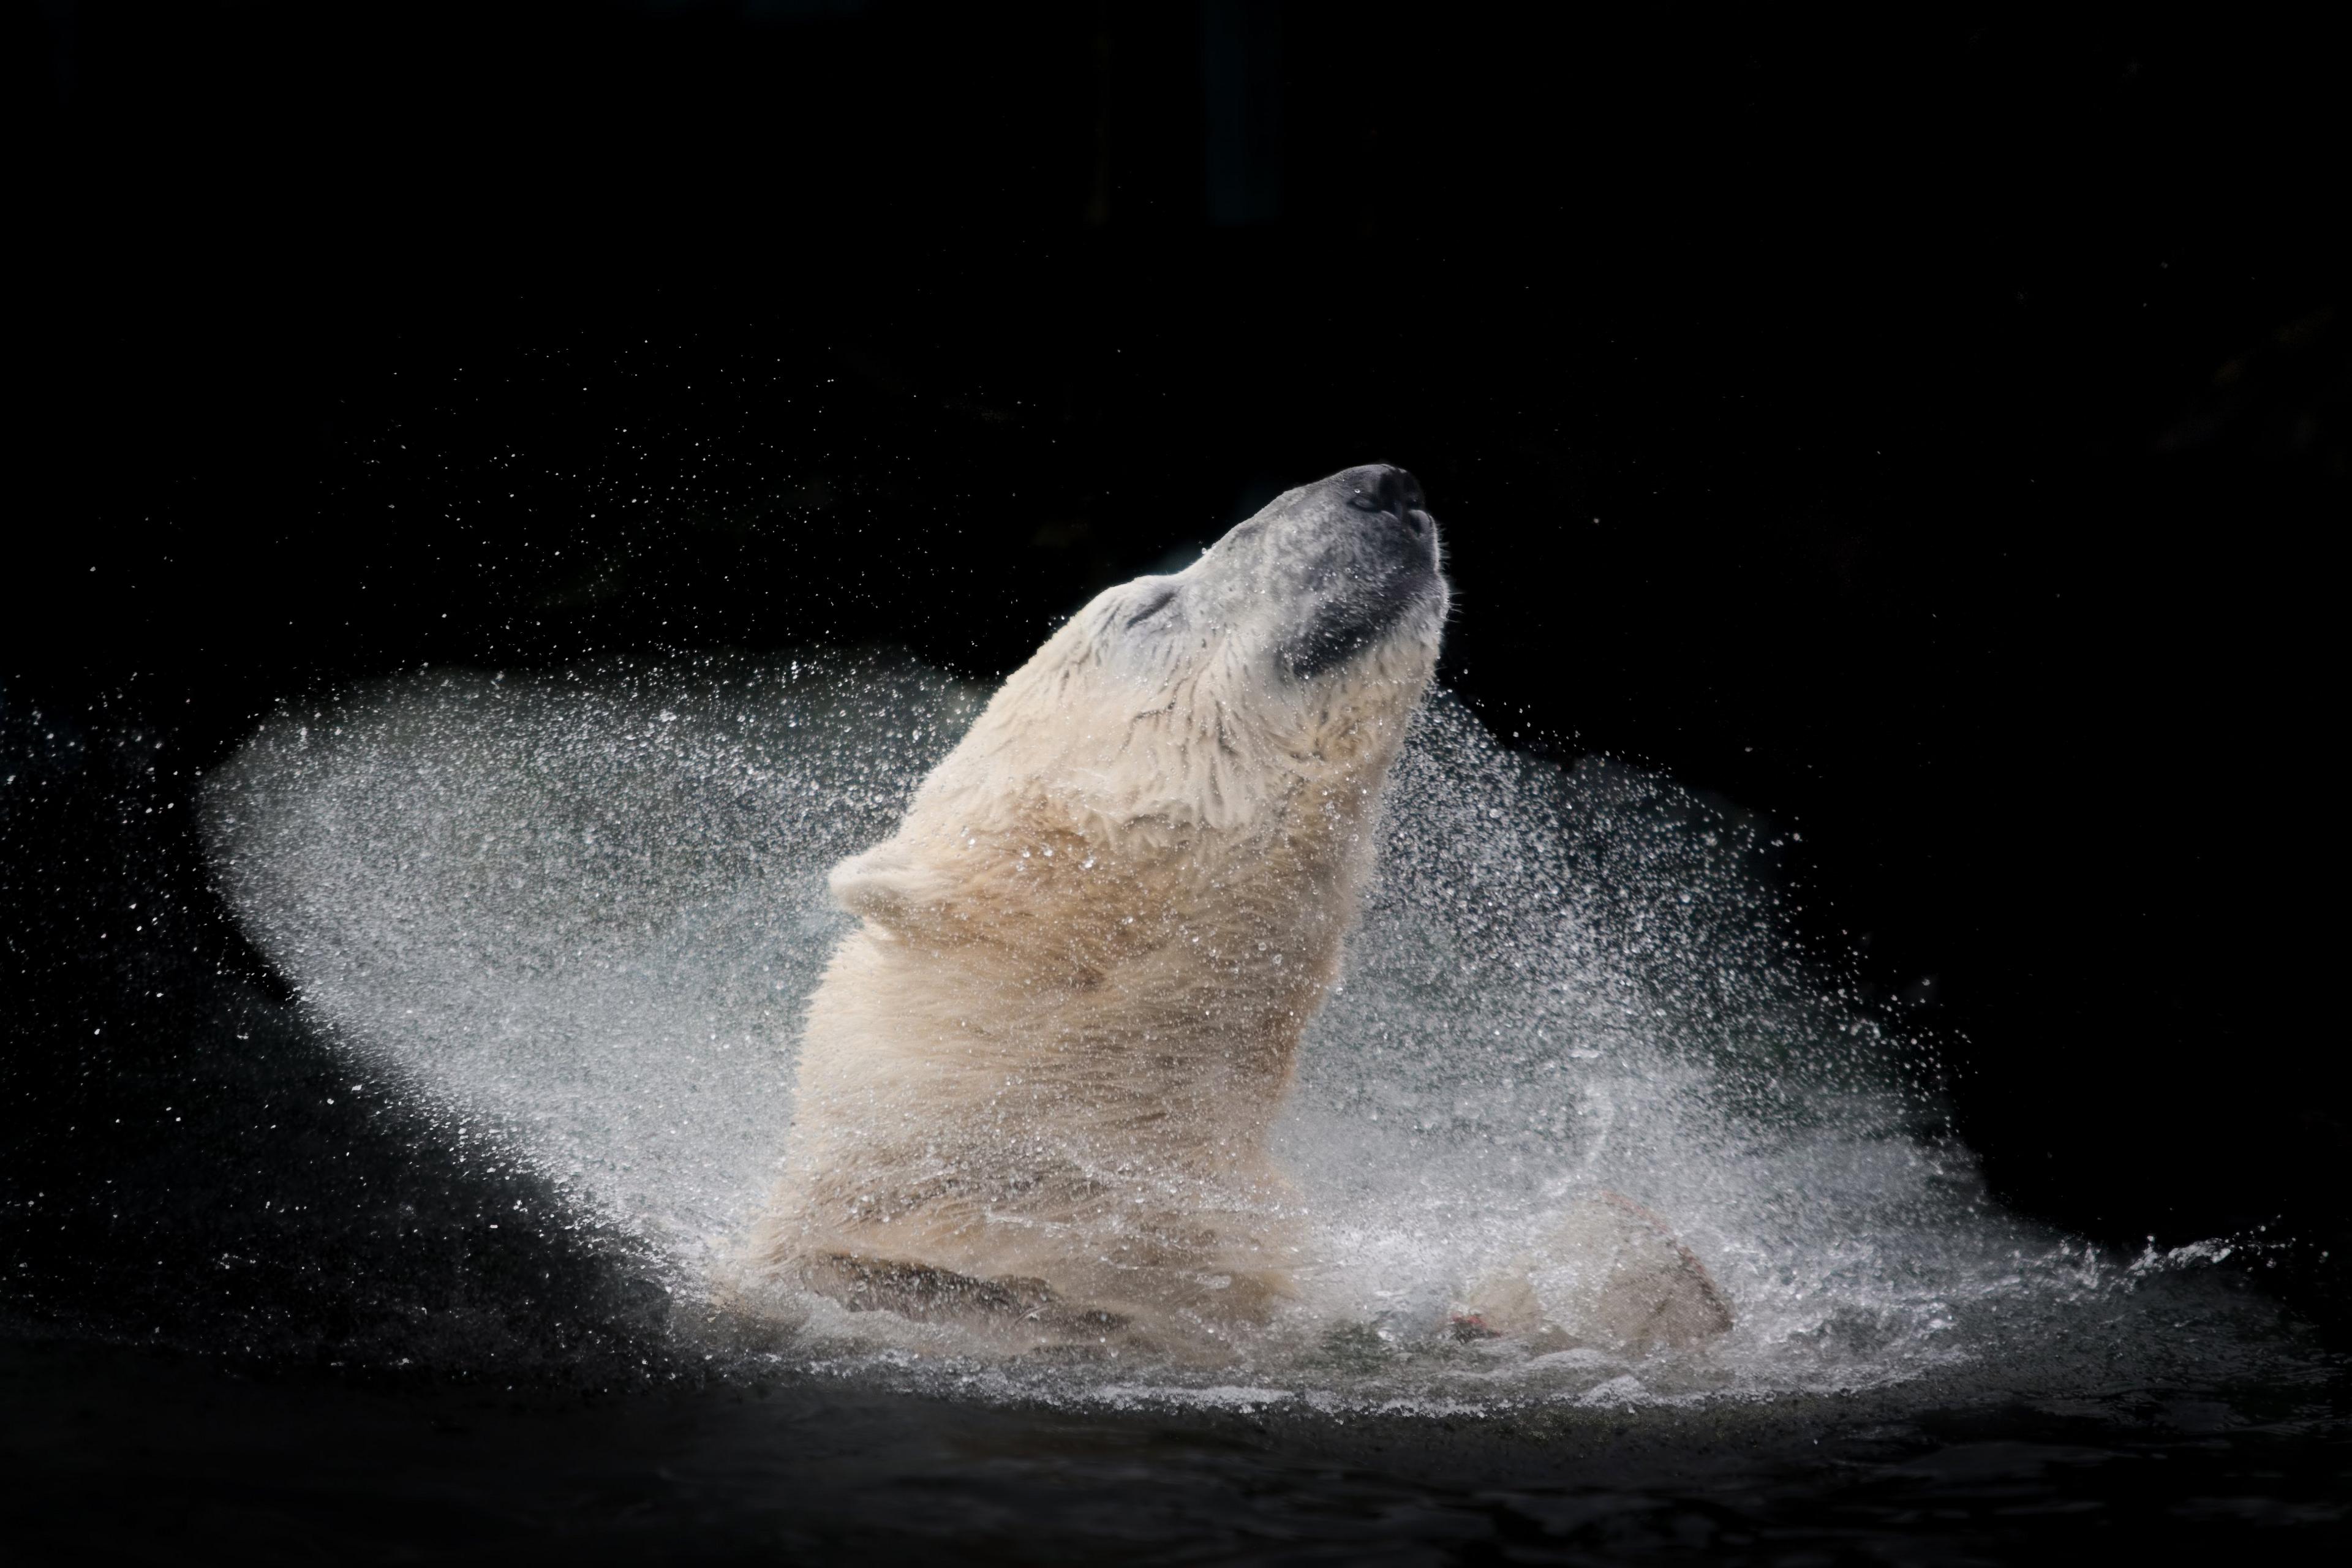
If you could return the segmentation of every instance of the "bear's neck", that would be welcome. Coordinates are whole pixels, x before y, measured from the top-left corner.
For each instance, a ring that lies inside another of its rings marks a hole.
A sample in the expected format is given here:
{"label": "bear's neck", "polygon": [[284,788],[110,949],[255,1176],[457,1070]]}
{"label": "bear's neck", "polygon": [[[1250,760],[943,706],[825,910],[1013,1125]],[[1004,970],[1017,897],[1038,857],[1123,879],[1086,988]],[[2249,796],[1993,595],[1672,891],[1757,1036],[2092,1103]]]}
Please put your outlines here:
{"label": "bear's neck", "polygon": [[1370,861],[1372,791],[1302,780],[1271,822],[1255,832],[1134,836],[1122,842],[1033,816],[1026,831],[956,839],[957,890],[925,921],[896,932],[871,926],[851,939],[843,959],[872,971],[856,1020],[828,1018],[823,999],[811,1020],[811,1042],[838,1024],[899,1065],[904,1091],[945,1106],[994,1103],[1016,1092],[1025,1137],[1047,1145],[1082,1146],[1088,1156],[1185,1167],[1255,1158],[1290,1083],[1303,1031],[1334,983]]}

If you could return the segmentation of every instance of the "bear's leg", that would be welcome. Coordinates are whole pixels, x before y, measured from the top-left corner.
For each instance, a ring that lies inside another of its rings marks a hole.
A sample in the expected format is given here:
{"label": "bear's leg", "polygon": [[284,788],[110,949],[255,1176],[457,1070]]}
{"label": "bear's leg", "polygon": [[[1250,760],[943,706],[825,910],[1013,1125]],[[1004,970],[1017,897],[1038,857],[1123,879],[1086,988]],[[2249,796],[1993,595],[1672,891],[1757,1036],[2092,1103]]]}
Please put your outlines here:
{"label": "bear's leg", "polygon": [[1002,1326],[1017,1323],[1046,1332],[1096,1334],[1124,1329],[1128,1320],[1115,1313],[1067,1304],[1044,1281],[1028,1278],[984,1279],[929,1266],[845,1253],[822,1253],[801,1258],[796,1271],[805,1287],[837,1300],[852,1311],[886,1310],[912,1321]]}
{"label": "bear's leg", "polygon": [[1728,1301],[1700,1261],[1657,1215],[1621,1194],[1604,1190],[1598,1197],[1574,1203],[1538,1246],[1479,1280],[1454,1323],[1460,1338],[1502,1335],[1561,1345],[1589,1345],[1622,1353],[1644,1354],[1656,1348],[1690,1348],[1729,1332],[1734,1321]]}

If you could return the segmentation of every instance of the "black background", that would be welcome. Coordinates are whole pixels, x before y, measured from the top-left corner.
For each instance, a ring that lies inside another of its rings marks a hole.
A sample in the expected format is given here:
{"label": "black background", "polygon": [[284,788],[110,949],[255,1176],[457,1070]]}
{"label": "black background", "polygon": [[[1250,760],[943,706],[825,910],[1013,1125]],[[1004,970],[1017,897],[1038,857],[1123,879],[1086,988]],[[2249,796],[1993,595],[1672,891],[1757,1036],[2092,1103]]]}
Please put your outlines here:
{"label": "black background", "polygon": [[[2106,1240],[2178,1242],[2275,1220],[2304,1242],[2277,1278],[2326,1316],[2345,1257],[2333,812],[2322,748],[2340,707],[2320,665],[2336,605],[2319,543],[2347,515],[2340,89],[2315,38],[2245,21],[2063,21],[1924,8],[1862,23],[1669,9],[1531,23],[1522,7],[688,4],[68,5],[14,8],[13,489],[0,563],[0,695],[26,782],[63,725],[163,725],[184,781],[280,698],[435,661],[510,667],[619,651],[889,639],[981,679],[1005,672],[1090,592],[1196,547],[1279,488],[1375,458],[1413,468],[1447,531],[1459,605],[1444,677],[1521,742],[1638,759],[1793,827],[1799,922],[1817,952],[1849,955],[1890,1013],[1939,1042],[1958,1126],[2009,1202]],[[76,869],[140,852],[123,821],[17,789],[5,853],[16,1112],[87,1068],[84,1025],[128,1007],[79,909]]]}

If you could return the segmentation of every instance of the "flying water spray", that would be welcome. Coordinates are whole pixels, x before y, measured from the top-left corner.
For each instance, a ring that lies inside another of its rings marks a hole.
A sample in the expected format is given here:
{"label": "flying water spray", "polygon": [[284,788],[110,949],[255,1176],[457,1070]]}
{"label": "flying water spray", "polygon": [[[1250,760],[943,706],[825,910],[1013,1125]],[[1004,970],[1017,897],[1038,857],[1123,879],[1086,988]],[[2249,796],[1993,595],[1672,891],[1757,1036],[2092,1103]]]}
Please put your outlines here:
{"label": "flying water spray", "polygon": [[[1379,869],[1338,991],[1314,1023],[1276,1143],[1314,1215],[1312,1321],[1249,1351],[1248,1394],[1338,1406],[1662,1400],[1839,1391],[2005,1363],[2063,1341],[2083,1355],[2135,1333],[2126,1299],[2193,1258],[2122,1263],[2001,1214],[1941,1121],[1920,1057],[1832,974],[1802,960],[1769,875],[1770,826],[1605,758],[1563,766],[1510,749],[1443,691],[1419,714],[1391,785]],[[342,1051],[410,1096],[457,1140],[485,1140],[537,1173],[584,1216],[639,1239],[665,1275],[682,1335],[774,1180],[790,1117],[799,1016],[847,920],[825,895],[827,868],[890,834],[916,785],[971,723],[986,693],[901,657],[837,655],[591,667],[529,677],[434,670],[276,714],[207,784],[208,837],[219,880],[243,924]],[[1446,1333],[1446,1309],[1468,1282],[1575,1202],[1608,1191],[1665,1213],[1738,1307],[1733,1334],[1707,1350],[1641,1358]],[[1075,1400],[1198,1399],[1227,1384],[1180,1367],[977,1364],[925,1333],[840,1335],[837,1313],[782,1351],[804,1363]]]}

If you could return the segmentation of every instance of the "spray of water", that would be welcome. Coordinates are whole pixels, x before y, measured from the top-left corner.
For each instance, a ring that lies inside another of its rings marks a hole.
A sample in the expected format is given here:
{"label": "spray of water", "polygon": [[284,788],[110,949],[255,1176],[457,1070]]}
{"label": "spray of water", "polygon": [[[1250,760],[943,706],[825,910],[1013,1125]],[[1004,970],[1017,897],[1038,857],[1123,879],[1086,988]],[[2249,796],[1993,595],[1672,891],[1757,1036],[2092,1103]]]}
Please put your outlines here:
{"label": "spray of water", "polygon": [[[2119,1301],[2188,1257],[2124,1265],[1999,1214],[1914,1079],[1921,1063],[1835,983],[1800,961],[1763,864],[1769,829],[1649,775],[1591,758],[1569,770],[1510,751],[1442,693],[1420,718],[1392,787],[1382,865],[1339,993],[1315,1025],[1278,1144],[1317,1215],[1311,1318],[1261,1347],[1245,1384],[1169,1368],[1006,1368],[932,1356],[959,1387],[1080,1398],[1480,1406],[1531,1399],[1611,1403],[1847,1388],[1901,1381],[2126,1318]],[[913,788],[968,725],[986,693],[895,657],[588,668],[524,679],[434,671],[276,716],[208,783],[208,826],[218,876],[249,931],[344,1047],[467,1137],[490,1137],[598,1220],[645,1239],[684,1301],[701,1296],[771,1184],[788,1124],[797,1017],[845,920],[824,898],[825,869],[889,833]],[[1622,1363],[1598,1352],[1448,1338],[1444,1310],[1476,1270],[1524,1247],[1565,1205],[1606,1187],[1667,1215],[1738,1305],[1734,1334],[1703,1352]],[[819,1310],[790,1354],[834,1369],[900,1366],[885,1331]],[[953,1352],[928,1329],[900,1340]]]}

